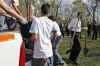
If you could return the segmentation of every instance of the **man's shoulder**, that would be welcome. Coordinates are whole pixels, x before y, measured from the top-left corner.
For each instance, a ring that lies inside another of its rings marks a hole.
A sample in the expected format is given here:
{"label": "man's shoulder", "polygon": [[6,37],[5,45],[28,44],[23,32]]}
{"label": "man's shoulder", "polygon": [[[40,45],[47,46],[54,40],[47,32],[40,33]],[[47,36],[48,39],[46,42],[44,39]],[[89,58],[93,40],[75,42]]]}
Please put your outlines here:
{"label": "man's shoulder", "polygon": [[48,18],[38,17],[37,17],[32,21],[35,22],[36,22],[40,24],[44,23],[49,24],[53,24],[53,21]]}
{"label": "man's shoulder", "polygon": [[40,22],[39,21],[38,17],[36,17],[32,20],[32,24],[36,24]]}
{"label": "man's shoulder", "polygon": [[54,25],[58,25],[58,24],[55,20],[53,23]]}

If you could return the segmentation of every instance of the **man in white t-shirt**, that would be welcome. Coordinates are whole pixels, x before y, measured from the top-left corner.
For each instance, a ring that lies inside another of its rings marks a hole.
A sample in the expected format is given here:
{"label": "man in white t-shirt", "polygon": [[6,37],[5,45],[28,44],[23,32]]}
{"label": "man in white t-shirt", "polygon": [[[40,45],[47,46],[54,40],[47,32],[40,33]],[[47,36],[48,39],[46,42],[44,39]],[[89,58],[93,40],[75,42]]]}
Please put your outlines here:
{"label": "man in white t-shirt", "polygon": [[[8,0],[7,1],[5,0],[0,0],[0,14],[2,15],[6,15],[7,14],[8,16],[8,14],[12,16],[13,17],[17,18],[21,20],[23,24],[26,24],[27,22],[21,15],[19,11],[20,10],[17,10],[15,6],[14,5],[15,5],[15,1],[13,0],[11,0],[13,4],[12,6],[14,6],[15,9],[11,8],[11,7],[10,5],[9,7],[10,3],[7,4]],[[4,13],[5,13],[6,14],[4,14]]]}
{"label": "man in white t-shirt", "polygon": [[77,65],[78,63],[77,64],[77,59],[80,53],[81,47],[80,43],[80,39],[81,27],[81,21],[83,14],[82,12],[78,12],[77,17],[72,19],[73,20],[69,23],[68,28],[68,29],[72,31],[72,36],[73,44],[70,54],[69,58],[69,62],[67,63],[71,63]]}
{"label": "man in white t-shirt", "polygon": [[53,51],[54,61],[54,65],[57,65],[55,64],[60,65],[65,65],[65,63],[61,56],[60,55],[58,51],[60,45],[63,37],[61,33],[60,28],[58,24],[55,20],[54,16],[49,16],[50,19],[54,21],[53,24],[57,30],[56,39],[55,41],[52,40],[52,36],[51,39],[53,46]]}
{"label": "man in white t-shirt", "polygon": [[[51,40],[51,35],[52,31],[56,31],[56,27],[55,29],[53,23],[47,16],[49,12],[50,6],[49,4],[43,4],[41,8],[41,17],[37,18],[34,18],[34,19],[31,26],[30,33],[32,33],[31,41],[32,39],[34,42],[34,48],[33,55],[32,66],[53,66],[53,57],[52,59],[53,55],[52,47]],[[56,34],[54,37],[54,41],[56,36]]]}

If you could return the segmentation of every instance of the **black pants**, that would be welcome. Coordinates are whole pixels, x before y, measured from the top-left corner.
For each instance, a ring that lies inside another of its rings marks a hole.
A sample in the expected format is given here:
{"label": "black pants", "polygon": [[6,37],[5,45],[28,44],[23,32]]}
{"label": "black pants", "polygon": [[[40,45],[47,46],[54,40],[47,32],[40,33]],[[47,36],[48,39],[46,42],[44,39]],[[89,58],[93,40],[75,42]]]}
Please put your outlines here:
{"label": "black pants", "polygon": [[98,38],[97,37],[97,31],[94,31],[93,33],[92,40],[96,39],[95,40]]}
{"label": "black pants", "polygon": [[77,32],[75,35],[73,42],[72,50],[71,51],[69,59],[73,61],[77,61],[77,57],[79,56],[81,48],[80,43],[80,33]]}
{"label": "black pants", "polygon": [[87,34],[88,38],[91,37],[91,31],[87,31]]}

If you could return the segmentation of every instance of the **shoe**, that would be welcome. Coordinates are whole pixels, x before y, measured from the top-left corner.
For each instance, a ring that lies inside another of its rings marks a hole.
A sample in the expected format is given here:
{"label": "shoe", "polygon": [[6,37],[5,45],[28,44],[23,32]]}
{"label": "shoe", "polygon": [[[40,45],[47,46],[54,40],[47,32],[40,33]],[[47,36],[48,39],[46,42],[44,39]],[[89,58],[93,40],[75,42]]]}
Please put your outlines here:
{"label": "shoe", "polygon": [[70,63],[76,65],[78,65],[78,62],[70,60],[69,58],[66,63],[69,64]]}
{"label": "shoe", "polygon": [[63,63],[65,64],[59,64],[56,66],[67,66],[67,64]]}
{"label": "shoe", "polygon": [[71,61],[71,64],[76,65],[78,65],[78,62],[74,61]]}
{"label": "shoe", "polygon": [[64,65],[64,63],[58,63],[58,65]]}

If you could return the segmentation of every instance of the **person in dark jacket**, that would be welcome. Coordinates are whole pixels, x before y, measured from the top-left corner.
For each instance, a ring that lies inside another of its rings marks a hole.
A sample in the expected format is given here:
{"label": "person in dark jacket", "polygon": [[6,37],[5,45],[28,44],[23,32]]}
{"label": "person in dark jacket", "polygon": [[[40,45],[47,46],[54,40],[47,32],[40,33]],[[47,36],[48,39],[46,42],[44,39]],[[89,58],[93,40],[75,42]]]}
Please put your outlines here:
{"label": "person in dark jacket", "polygon": [[95,40],[93,39],[97,40],[97,25],[95,21],[94,20],[93,27],[93,31],[92,40]]}

